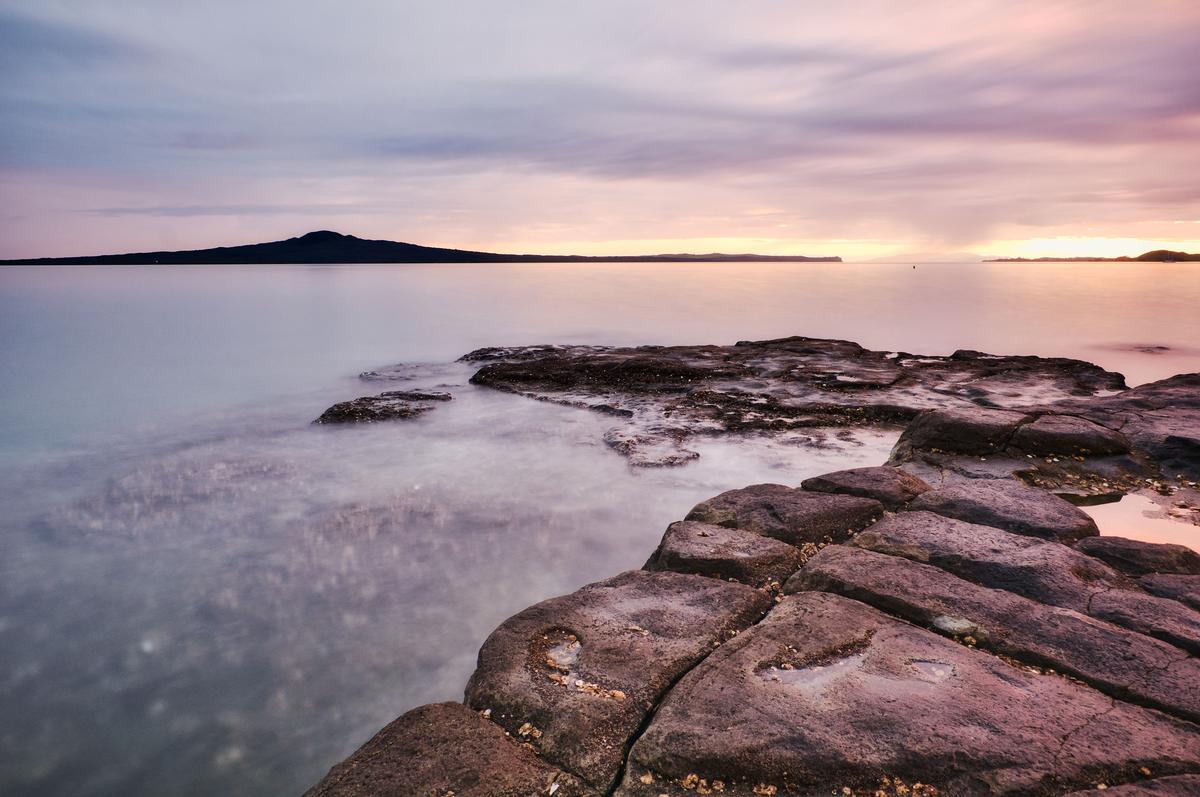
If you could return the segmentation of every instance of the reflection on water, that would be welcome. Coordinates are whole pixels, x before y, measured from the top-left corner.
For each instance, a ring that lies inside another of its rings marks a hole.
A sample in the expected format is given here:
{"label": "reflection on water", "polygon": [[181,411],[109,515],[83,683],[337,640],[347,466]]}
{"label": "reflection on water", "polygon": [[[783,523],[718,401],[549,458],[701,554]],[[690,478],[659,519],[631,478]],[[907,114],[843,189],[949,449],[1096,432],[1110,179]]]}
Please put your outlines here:
{"label": "reflection on water", "polygon": [[1115,502],[1082,507],[1096,522],[1102,535],[1111,535],[1149,542],[1179,544],[1200,551],[1200,514],[1196,509],[1184,506],[1170,506],[1165,508],[1142,495],[1130,494]]}
{"label": "reflection on water", "polygon": [[722,343],[795,334],[853,339],[872,348],[942,355],[958,348],[1082,357],[1123,372],[1135,383],[1200,368],[1200,357],[1182,345],[1200,339],[1200,269],[1164,264],[931,265],[779,264],[522,264],[444,266],[60,268],[0,268],[0,541],[0,793],[7,795],[272,795],[297,793],[383,724],[417,703],[459,697],[484,636],[503,618],[538,600],[642,564],[667,524],[715,492],[762,481],[792,484],[823,471],[882,462],[896,434],[860,432],[834,449],[751,440],[699,441],[700,460],[682,469],[635,471],[599,441],[610,422],[602,416],[469,388],[459,366],[417,369],[412,387],[451,385],[455,400],[414,421],[357,428],[312,427],[308,422],[333,402],[388,389],[352,378],[359,371],[396,362],[445,363],[478,346],[538,343]]}

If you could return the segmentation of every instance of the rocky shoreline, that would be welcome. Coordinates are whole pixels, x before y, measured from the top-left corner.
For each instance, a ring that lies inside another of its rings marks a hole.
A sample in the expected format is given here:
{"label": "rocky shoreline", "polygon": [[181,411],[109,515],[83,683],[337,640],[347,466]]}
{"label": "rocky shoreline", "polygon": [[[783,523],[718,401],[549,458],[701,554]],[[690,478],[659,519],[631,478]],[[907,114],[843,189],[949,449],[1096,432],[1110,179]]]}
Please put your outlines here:
{"label": "rocky shoreline", "polygon": [[[668,529],[645,566],[529,607],[501,624],[484,643],[463,702],[421,706],[396,719],[308,791],[309,797],[361,795],[630,795],[1096,795],[1200,794],[1200,556],[1189,549],[1104,536],[1078,505],[1138,490],[1200,526],[1200,373],[1128,389],[1119,375],[1079,361],[960,352],[939,358],[867,350],[847,342],[791,338],[725,347],[535,347],[479,350],[463,359],[482,364],[471,383],[610,414],[617,425],[604,439],[635,466],[676,466],[696,457],[686,441],[701,435],[768,434],[819,445],[854,426],[904,426],[888,463],[809,478],[799,485],[751,485],[704,500]],[[356,400],[321,422],[340,422],[414,417],[434,406],[425,388]],[[399,367],[363,375],[372,381],[411,378]]]}

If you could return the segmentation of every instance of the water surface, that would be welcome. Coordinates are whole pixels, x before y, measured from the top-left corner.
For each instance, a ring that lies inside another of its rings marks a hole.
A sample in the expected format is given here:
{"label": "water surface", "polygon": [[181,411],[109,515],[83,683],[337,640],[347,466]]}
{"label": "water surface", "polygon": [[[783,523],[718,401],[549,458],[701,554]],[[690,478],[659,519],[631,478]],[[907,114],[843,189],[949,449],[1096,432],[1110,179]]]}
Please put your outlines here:
{"label": "water surface", "polygon": [[[0,540],[0,793],[8,795],[296,794],[375,730],[410,706],[460,696],[482,638],[501,620],[530,603],[643,563],[667,524],[709,494],[763,480],[792,484],[822,471],[881,462],[896,433],[864,432],[836,448],[750,439],[703,442],[700,461],[680,469],[635,471],[600,443],[605,417],[471,388],[454,358],[478,346],[542,343],[721,343],[798,334],[851,339],[877,349],[944,355],[956,349],[1079,357],[1125,373],[1131,384],[1200,369],[1200,268],[1183,264],[522,264],[502,265],[0,268]],[[401,361],[423,364],[417,386],[451,385],[456,400],[413,422],[345,429],[308,424],[330,403],[383,389],[354,379],[357,372]]]}

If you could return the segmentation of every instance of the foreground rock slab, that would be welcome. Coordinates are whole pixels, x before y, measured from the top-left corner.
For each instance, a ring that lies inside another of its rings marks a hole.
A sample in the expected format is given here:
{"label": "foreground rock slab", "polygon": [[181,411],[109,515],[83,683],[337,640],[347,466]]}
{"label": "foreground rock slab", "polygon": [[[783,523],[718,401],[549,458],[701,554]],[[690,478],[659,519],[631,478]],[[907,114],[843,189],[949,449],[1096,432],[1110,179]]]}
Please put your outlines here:
{"label": "foreground rock slab", "polygon": [[1183,602],[1194,609],[1200,609],[1200,575],[1174,574],[1149,574],[1139,578],[1138,583],[1151,594]]}
{"label": "foreground rock slab", "polygon": [[667,570],[732,580],[758,587],[777,582],[781,584],[804,563],[804,555],[800,549],[774,539],[751,532],[691,521],[679,521],[669,526],[658,548],[644,567],[651,571]]}
{"label": "foreground rock slab", "polygon": [[1114,788],[1098,788],[1074,792],[1064,797],[1194,797],[1200,793],[1200,775],[1177,775],[1118,786]]}
{"label": "foreground rock slab", "polygon": [[899,509],[919,495],[930,490],[931,486],[919,478],[896,468],[879,466],[844,470],[825,474],[804,480],[801,485],[802,489],[813,492],[836,493],[872,499],[878,501],[887,509],[894,511]]}
{"label": "foreground rock slab", "polygon": [[858,600],[900,618],[1035,667],[1045,667],[1074,676],[1109,695],[1163,710],[1200,723],[1200,662],[1174,646],[1068,609],[1047,606],[1003,590],[981,587],[933,566],[848,546],[829,546],[807,562],[785,585],[785,593],[812,590],[831,592]]}
{"label": "foreground rock slab", "polygon": [[1144,542],[1116,536],[1104,536],[1079,541],[1074,547],[1090,556],[1100,559],[1121,572],[1135,576],[1140,576],[1154,573],[1200,575],[1200,553],[1181,545]]}
{"label": "foreground rock slab", "polygon": [[417,795],[468,797],[530,797],[534,795],[554,795],[558,797],[593,797],[597,794],[575,778],[541,760],[534,752],[505,734],[502,729],[460,703],[439,703],[413,709],[389,724],[347,759],[334,766],[325,778],[305,793],[305,797],[410,797]]}
{"label": "foreground rock slab", "polygon": [[1065,545],[919,511],[909,511],[888,517],[856,536],[850,544],[878,552],[931,564],[977,584],[1013,592],[1036,601],[1074,610],[1168,642],[1194,654],[1200,652],[1200,615],[1181,603],[1140,592],[1139,584],[1103,563]]}
{"label": "foreground rock slab", "polygon": [[722,647],[679,681],[633,748],[619,795],[695,794],[699,782],[728,794],[788,794],[874,793],[883,777],[931,785],[944,795],[1054,794],[1100,782],[1122,783],[1142,767],[1164,775],[1200,767],[1200,727],[1154,711],[1114,701],[1089,688],[1056,676],[1033,674],[842,597],[812,592],[788,596],[758,625]]}
{"label": "foreground rock slab", "polygon": [[687,520],[740,529],[780,540],[791,545],[796,545],[842,539],[874,522],[883,512],[882,505],[875,500],[846,495],[809,492],[777,484],[760,484],[723,493],[696,506],[686,516]]}
{"label": "foreground rock slab", "polygon": [[545,759],[604,791],[618,775],[630,740],[665,690],[680,676],[721,643],[757,620],[772,602],[765,593],[744,585],[672,572],[632,571],[588,586],[572,594],[544,601],[510,618],[491,634],[479,653],[479,664],[466,689],[467,703],[538,749]]}
{"label": "foreground rock slab", "polygon": [[1071,542],[1100,534],[1095,521],[1083,511],[1063,499],[1042,490],[1011,479],[976,479],[965,483],[944,487],[921,494],[909,505],[910,509],[930,512],[971,523],[992,526],[1021,534],[1066,542]]}

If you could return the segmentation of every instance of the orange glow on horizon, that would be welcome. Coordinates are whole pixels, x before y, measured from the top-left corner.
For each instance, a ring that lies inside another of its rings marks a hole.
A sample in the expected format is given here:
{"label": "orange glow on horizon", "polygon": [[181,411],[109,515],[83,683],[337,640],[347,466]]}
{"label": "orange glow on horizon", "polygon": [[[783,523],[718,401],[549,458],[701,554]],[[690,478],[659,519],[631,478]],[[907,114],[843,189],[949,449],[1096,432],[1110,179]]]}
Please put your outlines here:
{"label": "orange glow on horizon", "polygon": [[1097,257],[1110,258],[1124,256],[1135,257],[1146,252],[1161,249],[1191,252],[1200,252],[1200,240],[1156,240],[1136,238],[1118,238],[1075,236],[1059,236],[1059,237],[996,241],[979,248],[991,252],[996,252],[999,257]]}
{"label": "orange glow on horizon", "polygon": [[[1200,239],[1169,240],[1126,237],[1066,236],[1022,239],[999,239],[953,248],[925,242],[842,238],[818,239],[795,239],[728,236],[730,237],[591,240],[502,240],[466,247],[513,254],[571,254],[601,256],[677,253],[702,254],[706,253],[778,255],[841,256],[845,261],[918,260],[959,260],[967,262],[998,257],[1135,257],[1145,252],[1160,249],[1200,253]],[[460,243],[428,243],[427,245],[464,247]]]}

